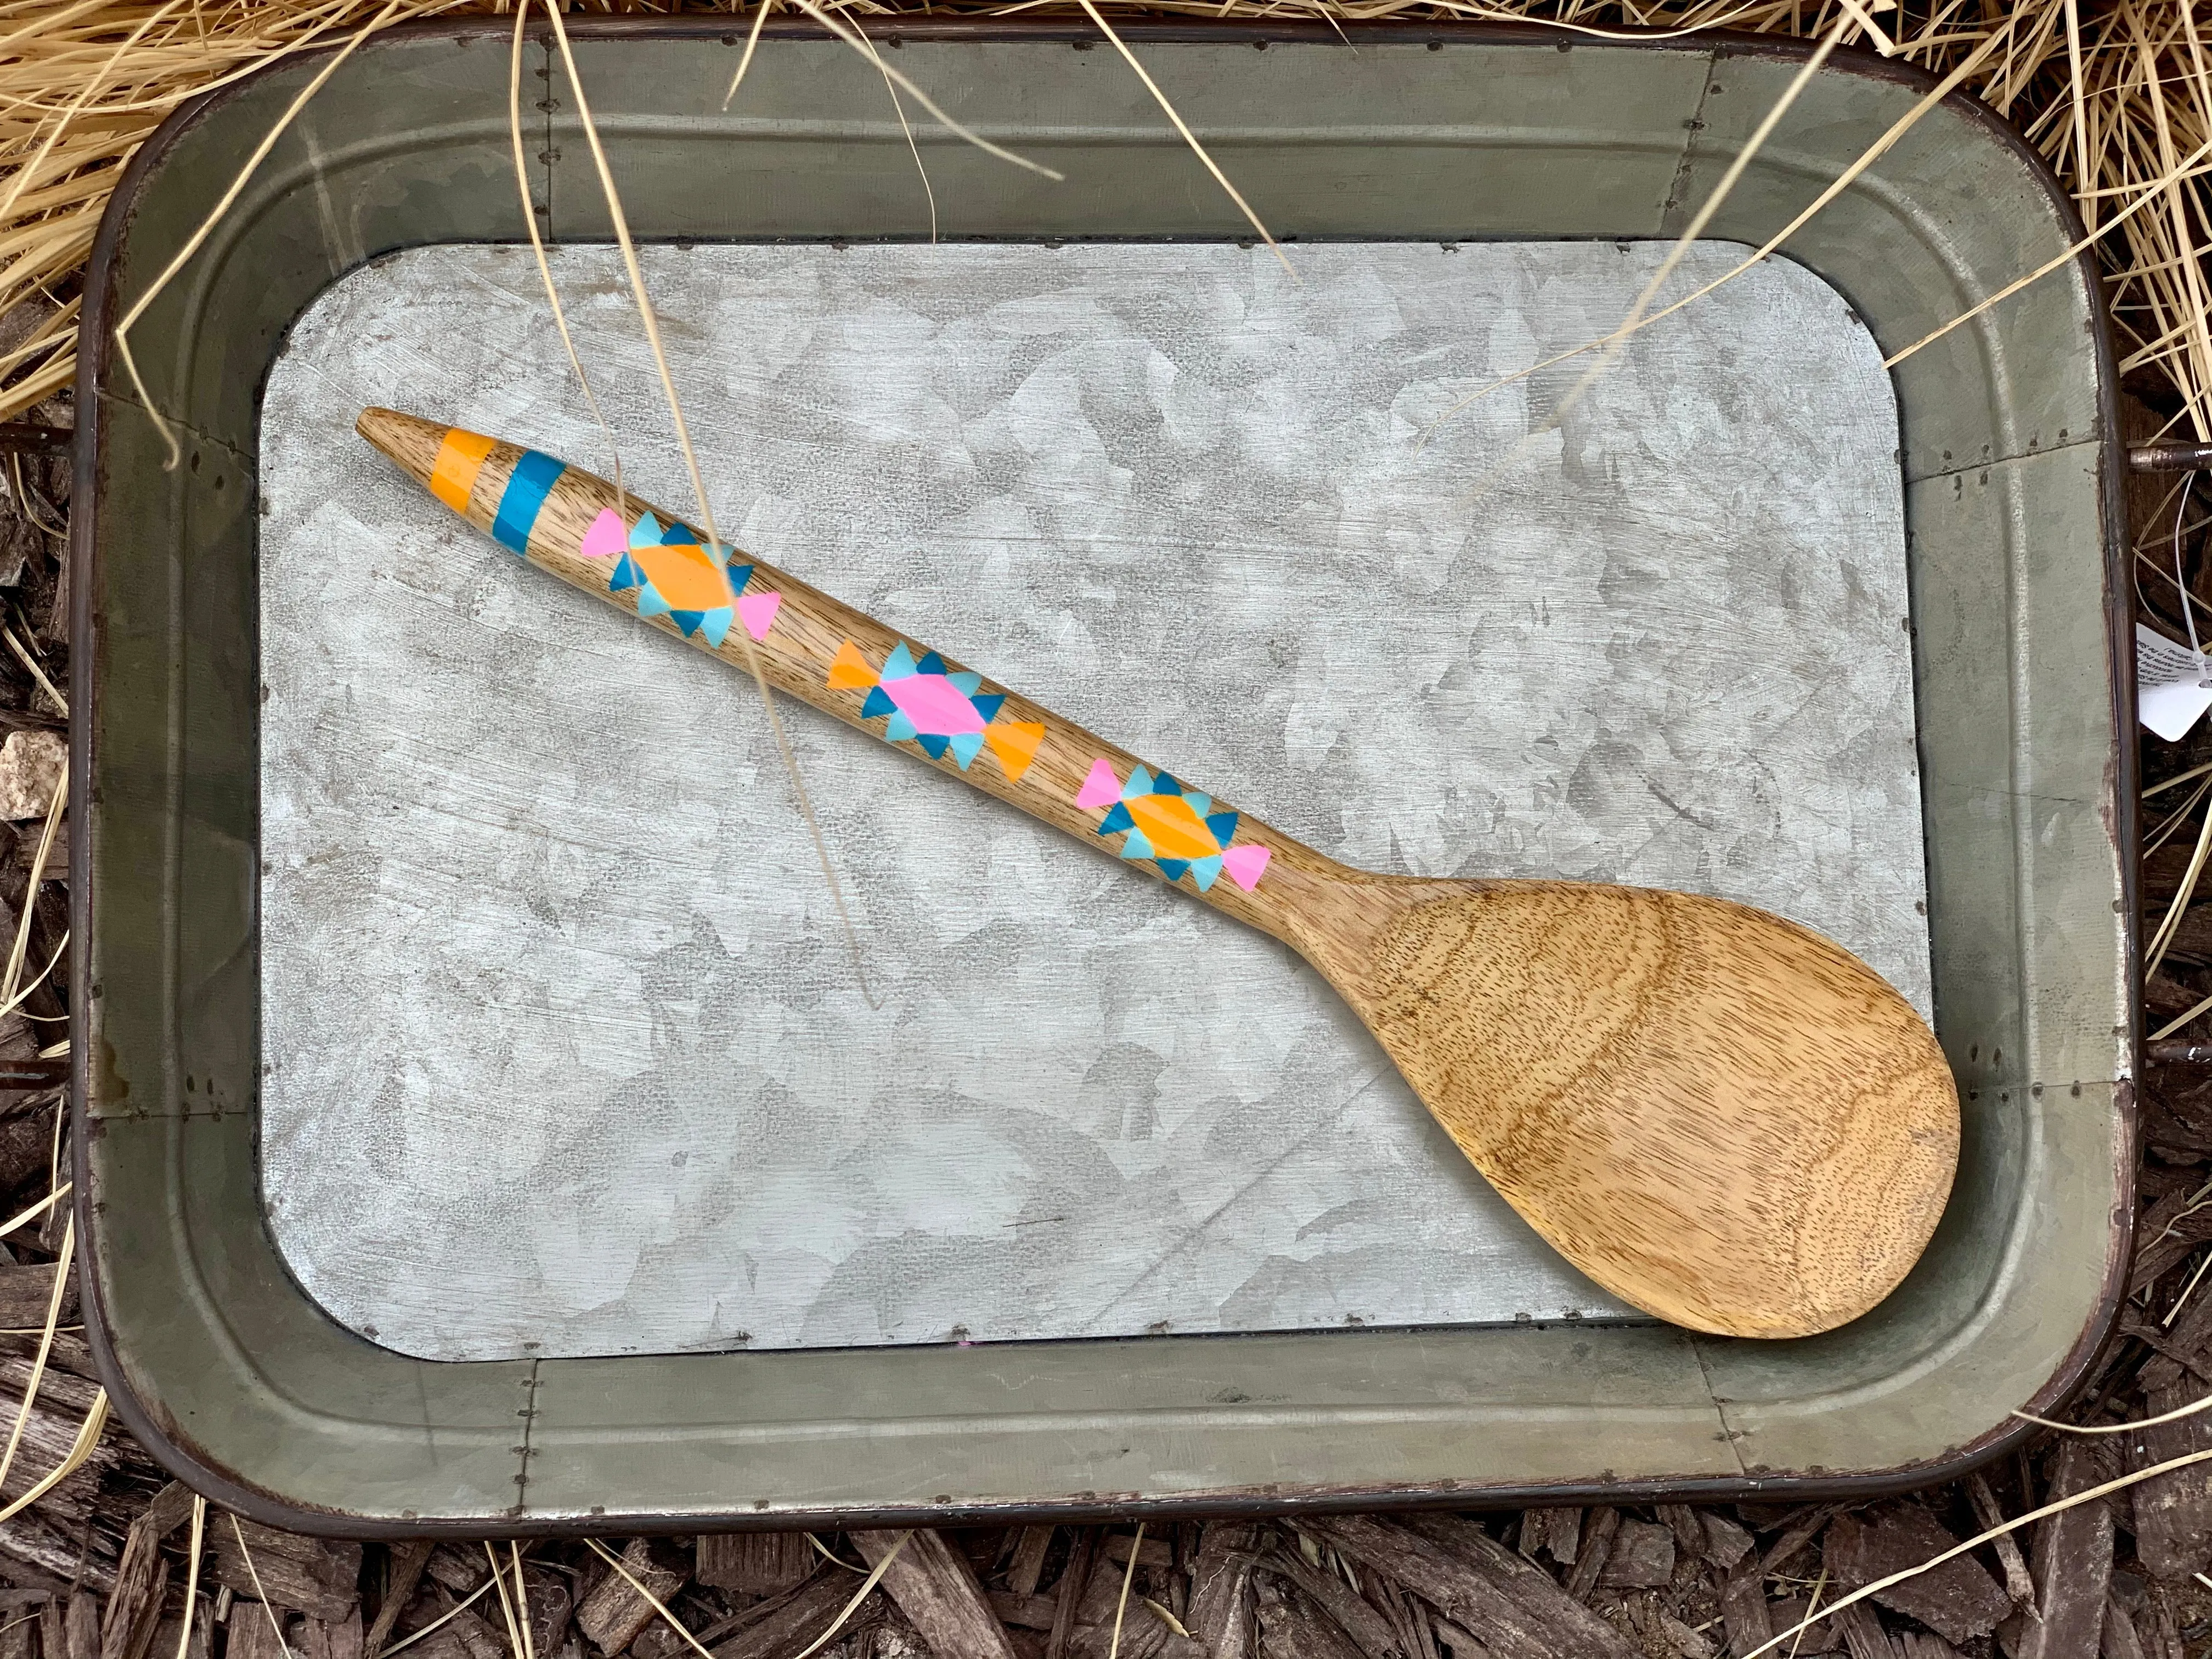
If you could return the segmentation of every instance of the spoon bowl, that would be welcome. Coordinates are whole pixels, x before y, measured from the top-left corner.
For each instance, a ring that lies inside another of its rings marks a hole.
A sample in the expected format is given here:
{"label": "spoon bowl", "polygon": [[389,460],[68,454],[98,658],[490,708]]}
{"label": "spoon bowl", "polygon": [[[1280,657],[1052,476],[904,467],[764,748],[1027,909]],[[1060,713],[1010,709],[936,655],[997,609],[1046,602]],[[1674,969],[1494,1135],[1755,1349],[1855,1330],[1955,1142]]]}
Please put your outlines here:
{"label": "spoon bowl", "polygon": [[1901,995],[1853,956],[1819,934],[1761,910],[1715,898],[1597,884],[1534,881],[1378,882],[1348,882],[1358,896],[1335,908],[1319,894],[1305,915],[1345,918],[1294,940],[1363,1018],[1431,1113],[1490,1182],[1559,1252],[1621,1300],[1698,1331],[1766,1338],[1810,1334],[1856,1318],[1886,1297],[1918,1258],[1940,1217],[1956,1165],[1960,1124],[1953,1077],[1932,1035]]}

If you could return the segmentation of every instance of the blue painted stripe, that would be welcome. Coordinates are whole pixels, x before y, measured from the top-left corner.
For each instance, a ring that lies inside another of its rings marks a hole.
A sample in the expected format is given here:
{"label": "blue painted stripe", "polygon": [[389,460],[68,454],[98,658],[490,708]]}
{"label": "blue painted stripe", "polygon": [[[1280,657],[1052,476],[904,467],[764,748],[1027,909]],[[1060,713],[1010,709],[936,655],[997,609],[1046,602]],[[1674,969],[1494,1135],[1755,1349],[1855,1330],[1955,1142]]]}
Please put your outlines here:
{"label": "blue painted stripe", "polygon": [[526,452],[517,461],[500,501],[492,532],[496,540],[519,554],[526,552],[530,532],[554,483],[566,469],[565,463],[538,452]]}

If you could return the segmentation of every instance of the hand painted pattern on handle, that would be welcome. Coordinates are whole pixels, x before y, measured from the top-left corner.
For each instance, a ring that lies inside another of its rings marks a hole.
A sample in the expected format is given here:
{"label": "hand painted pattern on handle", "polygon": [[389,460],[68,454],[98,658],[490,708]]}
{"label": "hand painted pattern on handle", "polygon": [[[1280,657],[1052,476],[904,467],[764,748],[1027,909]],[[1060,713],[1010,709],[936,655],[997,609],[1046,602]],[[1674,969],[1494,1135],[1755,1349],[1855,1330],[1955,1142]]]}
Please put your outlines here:
{"label": "hand painted pattern on handle", "polygon": [[1125,836],[1120,856],[1129,860],[1151,860],[1170,882],[1188,874],[1200,891],[1206,892],[1223,872],[1248,893],[1256,887],[1270,860],[1269,848],[1255,843],[1231,844],[1240,816],[1235,810],[1216,811],[1211,796],[1188,787],[1166,773],[1155,774],[1141,763],[1133,767],[1126,781],[1117,778],[1110,763],[1103,758],[1097,759],[1074,801],[1080,809],[1106,808],[1097,834]]}
{"label": "hand painted pattern on handle", "polygon": [[710,540],[679,519],[549,454],[393,411],[371,409],[362,416],[361,431],[450,507],[531,563],[739,666],[757,666],[772,684],[951,772],[1083,839],[1101,838],[1124,859],[1279,937],[1297,929],[1298,895],[1332,865],[1279,833],[793,577]]}
{"label": "hand painted pattern on handle", "polygon": [[580,553],[584,559],[616,561],[608,585],[611,593],[635,590],[641,617],[667,616],[686,638],[702,632],[711,646],[720,646],[735,616],[755,641],[765,641],[781,603],[781,593],[769,590],[748,592],[755,566],[741,561],[726,544],[720,550],[724,562],[719,572],[699,533],[679,523],[664,526],[649,508],[628,527],[612,509],[603,509],[582,539]]}
{"label": "hand painted pattern on handle", "polygon": [[988,744],[1012,781],[1020,781],[1032,763],[1046,732],[1042,722],[1000,720],[1007,694],[982,694],[980,673],[951,671],[939,653],[925,649],[919,657],[903,639],[888,653],[880,669],[871,669],[858,645],[848,639],[830,666],[825,682],[830,690],[867,690],[860,712],[864,720],[887,719],[882,735],[888,742],[914,741],[933,760],[951,756],[963,773]]}
{"label": "hand painted pattern on handle", "polygon": [[[1028,771],[1046,734],[1042,722],[1000,720],[1007,693],[983,693],[981,674],[951,670],[939,653],[898,641],[878,670],[870,666],[859,646],[847,639],[828,671],[825,684],[831,690],[866,689],[861,717],[887,722],[880,733],[887,742],[913,741],[933,760],[951,757],[963,773],[988,746],[1012,781],[1018,781]],[[1131,860],[1150,860],[1171,883],[1188,875],[1200,892],[1206,892],[1224,872],[1247,893],[1255,890],[1270,860],[1269,849],[1255,843],[1231,845],[1240,814],[1232,810],[1216,811],[1212,799],[1139,763],[1131,769],[1126,784],[1101,756],[1073,799],[1079,810],[1105,809],[1097,833],[1125,836],[1120,856]]]}
{"label": "hand painted pattern on handle", "polygon": [[[615,561],[609,583],[610,592],[634,592],[641,617],[666,616],[687,640],[697,633],[716,647],[725,640],[734,613],[756,641],[765,640],[782,599],[774,591],[746,592],[755,569],[724,544],[720,569],[704,545],[705,536],[678,521],[664,525],[652,510],[641,505],[637,518],[628,525],[613,509],[603,509],[583,535],[577,554],[586,561]],[[527,556],[530,535],[555,485],[568,469],[566,464],[540,452],[525,451],[511,469],[493,513],[492,535],[517,555]],[[459,428],[448,428],[440,445],[428,486],[442,502],[464,514],[496,441]]]}

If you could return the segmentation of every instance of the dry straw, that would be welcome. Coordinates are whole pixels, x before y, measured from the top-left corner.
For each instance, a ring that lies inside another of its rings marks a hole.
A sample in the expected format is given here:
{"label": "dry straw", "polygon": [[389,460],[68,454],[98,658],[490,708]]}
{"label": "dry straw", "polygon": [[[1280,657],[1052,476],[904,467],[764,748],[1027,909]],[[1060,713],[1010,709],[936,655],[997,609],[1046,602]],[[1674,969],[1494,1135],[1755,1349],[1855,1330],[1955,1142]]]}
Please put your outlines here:
{"label": "dry straw", "polygon": [[[1844,40],[1946,74],[2021,126],[2075,194],[2107,269],[2126,368],[2154,369],[2173,386],[2176,434],[2212,441],[2212,279],[2203,265],[2212,232],[2203,183],[2212,144],[2212,58],[2192,7],[2180,0],[2135,0],[2084,11],[2074,0],[1923,0],[1899,12],[1891,0],[1689,0],[1645,5],[1632,0],[979,0],[950,6],[884,0],[793,0],[793,9],[863,47],[858,20],[920,10],[1085,16],[1119,47],[1111,19],[1174,15],[1354,21],[1450,19],[1534,21],[1591,37],[1630,28],[1680,33],[1718,27]],[[109,191],[133,151],[179,102],[278,58],[428,12],[511,12],[507,0],[438,0],[397,7],[372,0],[79,1],[0,9],[0,313],[27,299],[57,307],[0,362],[0,418],[18,416],[70,381],[75,366],[74,285]],[[589,12],[727,9],[627,0],[590,0]],[[884,65],[888,79],[948,129],[953,121],[897,69]],[[1215,173],[1241,208],[1232,179]]]}

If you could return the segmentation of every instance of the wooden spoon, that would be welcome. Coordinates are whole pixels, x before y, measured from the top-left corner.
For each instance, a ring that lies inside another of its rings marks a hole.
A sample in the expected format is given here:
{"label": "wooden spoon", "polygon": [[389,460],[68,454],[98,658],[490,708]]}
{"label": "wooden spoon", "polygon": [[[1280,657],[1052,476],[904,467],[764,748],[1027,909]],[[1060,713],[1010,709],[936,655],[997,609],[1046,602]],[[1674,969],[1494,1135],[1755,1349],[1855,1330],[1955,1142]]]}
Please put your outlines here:
{"label": "wooden spoon", "polygon": [[1685,1327],[1723,1334],[1778,1338],[1828,1330],[1869,1310],[1897,1285],[1923,1250],[1948,1195],[1960,1137],[1956,1089],[1931,1032],[1892,987],[1833,942],[1765,912],[1717,899],[1591,883],[1423,879],[1370,874],[1337,863],[779,571],[725,549],[716,558],[682,522],[546,455],[386,410],[368,409],[357,429],[451,507],[532,563],[740,666],[757,662],[773,684],[1144,869],[1297,949],[1338,988],[1464,1153],[1560,1254],[1620,1299]]}

